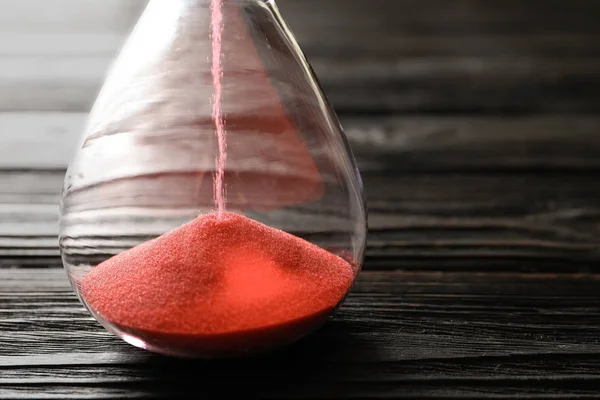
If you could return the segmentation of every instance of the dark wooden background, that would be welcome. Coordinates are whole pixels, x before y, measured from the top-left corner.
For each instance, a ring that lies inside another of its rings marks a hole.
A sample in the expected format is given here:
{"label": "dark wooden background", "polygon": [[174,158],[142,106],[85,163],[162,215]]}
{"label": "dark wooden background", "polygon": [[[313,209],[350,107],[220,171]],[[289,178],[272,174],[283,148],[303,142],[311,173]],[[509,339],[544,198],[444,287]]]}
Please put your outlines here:
{"label": "dark wooden background", "polygon": [[369,205],[370,231],[365,270],[347,303],[323,330],[294,347],[258,359],[212,363],[187,362],[155,356],[130,347],[106,332],[85,312],[68,286],[57,251],[57,205],[64,172],[85,118],[111,60],[144,4],[142,0],[0,0],[0,307],[0,398],[86,398],[172,396],[192,393],[212,397],[234,394],[239,398],[600,398],[600,2],[591,0],[278,0],[278,4],[308,55],[344,125],[362,172]]}

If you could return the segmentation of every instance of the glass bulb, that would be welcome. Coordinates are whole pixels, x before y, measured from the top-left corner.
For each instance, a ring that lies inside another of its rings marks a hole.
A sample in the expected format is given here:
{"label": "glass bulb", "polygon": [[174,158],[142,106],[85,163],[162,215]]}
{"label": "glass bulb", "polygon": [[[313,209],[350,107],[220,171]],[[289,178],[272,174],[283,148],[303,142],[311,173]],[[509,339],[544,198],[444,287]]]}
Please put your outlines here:
{"label": "glass bulb", "polygon": [[343,131],[314,74],[272,0],[151,0],[110,72],[89,117],[80,146],[66,173],[61,206],[60,248],[66,271],[81,301],[103,326],[135,346],[168,355],[202,357],[226,357],[265,351],[294,342],[318,328],[342,302],[361,268],[366,240],[366,213],[360,176]]}

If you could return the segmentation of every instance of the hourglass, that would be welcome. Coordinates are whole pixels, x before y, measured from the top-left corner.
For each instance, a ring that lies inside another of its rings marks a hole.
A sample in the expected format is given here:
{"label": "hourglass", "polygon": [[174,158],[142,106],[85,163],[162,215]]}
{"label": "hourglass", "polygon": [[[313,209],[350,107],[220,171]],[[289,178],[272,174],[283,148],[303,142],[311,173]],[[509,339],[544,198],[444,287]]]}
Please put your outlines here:
{"label": "hourglass", "polygon": [[135,346],[167,355],[198,357],[229,357],[262,352],[295,342],[320,327],[344,300],[361,268],[366,238],[366,212],[359,173],[341,127],[314,74],[272,0],[151,0],[112,68],[89,117],[79,149],[66,172],[61,208],[60,247],[65,268],[77,295],[93,316],[107,329]]}

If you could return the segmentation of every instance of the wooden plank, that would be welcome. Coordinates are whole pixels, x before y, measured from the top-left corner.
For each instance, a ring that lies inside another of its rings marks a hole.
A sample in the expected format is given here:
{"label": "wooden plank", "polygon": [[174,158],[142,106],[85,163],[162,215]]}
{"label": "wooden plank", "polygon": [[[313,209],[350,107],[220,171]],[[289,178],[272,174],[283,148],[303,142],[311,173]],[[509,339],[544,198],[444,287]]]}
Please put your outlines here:
{"label": "wooden plank", "polygon": [[[480,112],[596,112],[600,103],[600,58],[559,59],[529,56],[519,58],[504,56],[482,58],[478,56],[434,57],[430,56],[401,58],[390,56],[377,58],[367,57],[355,60],[325,56],[312,56],[307,52],[327,95],[336,109],[341,112],[437,112],[441,111]],[[101,86],[113,59],[106,57],[72,57],[44,59],[39,57],[3,58],[0,65],[0,111],[65,111],[84,112],[89,110]]]}
{"label": "wooden plank", "polygon": [[64,169],[75,153],[87,117],[86,113],[0,113],[0,136],[2,140],[2,145],[0,151],[0,169]]}
{"label": "wooden plank", "polygon": [[[597,271],[600,245],[597,174],[600,149],[600,118],[587,116],[522,118],[464,117],[347,118],[343,120],[362,171],[369,207],[370,228],[366,267],[372,269],[487,270],[574,271]],[[5,143],[0,149],[0,214],[0,253],[2,266],[60,266],[57,245],[57,213],[66,162],[72,152],[85,114],[61,114],[21,115],[0,116],[0,127]],[[311,229],[334,222],[310,219],[311,224],[303,225],[296,218],[290,229]],[[311,213],[308,209],[297,208],[299,213]]]}
{"label": "wooden plank", "polygon": [[[368,2],[357,0],[307,0],[300,2],[292,0],[278,0],[277,3],[283,15],[300,41],[310,46],[315,46],[335,52],[341,45],[341,50],[357,49],[369,51],[369,44],[373,46],[370,51],[374,53],[381,51],[389,52],[395,44],[402,43],[404,39],[438,40],[439,46],[434,47],[439,51],[466,53],[475,49],[471,45],[461,50],[457,45],[443,51],[444,38],[451,40],[462,38],[476,42],[478,38],[488,41],[494,37],[501,39],[511,35],[521,36],[524,41],[519,45],[514,41],[517,48],[525,48],[532,43],[526,39],[551,35],[565,39],[570,35],[592,35],[600,33],[600,29],[595,21],[600,9],[596,2],[585,0],[571,1],[567,3],[559,0],[530,0],[526,1],[512,0],[500,2],[485,0],[469,0],[449,2],[442,0],[399,0],[395,1],[375,0]],[[576,46],[571,54],[576,54],[581,47]],[[323,34],[327,35],[325,40],[317,41]],[[556,46],[563,45],[557,41]],[[482,47],[477,50],[486,51]]]}
{"label": "wooden plank", "polygon": [[[311,337],[287,349],[260,357],[207,363],[164,358],[136,349],[107,333],[86,313],[73,294],[62,270],[0,270],[0,398],[38,398],[41,392],[49,397],[78,398],[97,398],[110,395],[128,397],[235,394],[256,398],[469,398],[477,397],[512,398],[591,398],[600,396],[599,353],[600,309],[597,287],[600,277],[596,275],[532,275],[510,274],[364,272],[350,297],[331,322]],[[198,385],[198,375],[204,378]]]}
{"label": "wooden plank", "polygon": [[[562,112],[566,111],[597,112],[600,102],[600,32],[597,21],[600,16],[600,8],[588,1],[561,2],[540,0],[495,2],[472,0],[457,3],[438,0],[415,1],[411,0],[365,2],[361,0],[295,1],[283,0],[278,3],[319,76],[330,99],[338,110],[353,112],[434,112],[438,111],[483,112]],[[99,6],[90,1],[62,0],[58,6],[37,0],[3,0],[6,8],[15,10],[5,22],[0,16],[0,24],[9,36],[0,44],[0,111],[88,111],[119,45],[140,12],[142,1],[104,2]],[[38,51],[37,39],[48,45]],[[81,49],[84,40],[89,41],[89,48]],[[47,40],[37,38],[48,34]]]}
{"label": "wooden plank", "polygon": [[0,36],[0,58],[22,58],[22,63],[26,65],[28,57],[39,58],[87,58],[85,57],[112,59],[122,46],[126,38],[123,34],[113,33],[80,33],[76,34],[70,33],[7,33]]}
{"label": "wooden plank", "polygon": [[0,15],[0,30],[1,34],[12,33],[64,33],[75,34],[79,33],[116,32],[123,34],[128,32],[137,19],[148,0],[104,0],[100,2],[92,0],[54,0],[50,2],[42,0],[0,0],[0,9],[4,11]]}
{"label": "wooden plank", "polygon": [[[369,269],[443,270],[498,270],[575,272],[598,271],[600,240],[600,213],[598,209],[599,188],[596,184],[596,174],[558,173],[549,174],[529,173],[502,174],[486,173],[456,173],[440,174],[434,173],[386,174],[366,171],[363,175],[369,206],[369,237],[365,267]],[[0,174],[0,256],[0,267],[45,265],[60,266],[57,247],[57,206],[63,175],[61,171],[43,174],[32,171]],[[318,222],[303,215],[287,228],[309,233],[324,224],[328,227],[331,221]],[[97,250],[103,255],[104,245],[99,242]],[[301,222],[314,221],[307,226]]]}
{"label": "wooden plank", "polygon": [[[492,2],[487,0],[470,0],[452,3],[442,0],[400,0],[396,1],[376,0],[366,3],[359,0],[304,0],[300,2],[292,0],[277,0],[278,4],[284,16],[301,37],[313,35],[304,23],[312,18],[312,25],[336,35],[333,39],[343,36],[338,28],[354,28],[349,33],[359,40],[361,36],[358,32],[364,29],[376,29],[376,33],[390,33],[381,37],[385,39],[402,34],[418,33],[423,35],[445,33],[504,33],[508,27],[517,32],[549,32],[600,33],[594,18],[600,7],[592,1],[574,0],[568,3],[558,0],[546,1],[540,0]],[[75,33],[98,32],[124,33],[130,30],[148,0],[106,0],[100,3],[89,0],[55,0],[51,5],[43,0],[0,0],[0,7],[11,11],[0,15],[2,32],[20,32],[31,33],[37,30],[46,33],[71,32]],[[544,13],[538,12],[543,7]]]}
{"label": "wooden plank", "polygon": [[599,167],[597,156],[600,152],[600,119],[590,115],[565,114],[561,115],[542,115],[517,117],[499,116],[439,116],[417,117],[412,116],[394,117],[342,117],[346,132],[363,170],[410,173],[416,172],[503,171],[592,171]]}
{"label": "wooden plank", "polygon": [[37,0],[0,0],[0,9],[10,11],[0,14],[0,90],[0,110],[34,110],[87,111],[91,106],[112,61],[140,14],[147,0],[110,0],[99,2],[92,1],[64,0],[49,2]]}
{"label": "wooden plank", "polygon": [[583,271],[596,270],[599,240],[597,203],[598,193],[592,181],[595,175],[520,173],[512,174],[482,173],[382,175],[368,173],[364,178],[369,204],[370,231],[367,264],[370,268],[455,269],[503,270],[507,269],[545,271]]}
{"label": "wooden plank", "polygon": [[[589,171],[600,167],[598,156],[600,152],[600,117],[574,114],[525,116],[422,116],[408,115],[400,117],[359,117],[342,114],[341,119],[351,146],[363,171],[432,172],[447,172],[492,170],[496,171],[537,170]],[[87,117],[86,113],[33,113],[0,113],[0,134],[4,143],[0,148],[0,169],[45,169],[64,168],[74,154]]]}
{"label": "wooden plank", "polygon": [[11,58],[3,57],[0,64],[0,110],[7,111],[72,111],[87,112],[91,107],[97,94],[100,90],[102,81],[110,65],[111,59],[104,57],[49,57],[31,57]]}
{"label": "wooden plank", "polygon": [[278,4],[314,66],[334,106],[343,111],[396,112],[476,111],[481,112],[594,111],[599,103],[600,78],[597,74],[600,48],[598,21],[600,9],[596,3],[584,0],[572,2],[534,0],[493,2],[482,0],[451,2],[441,0],[365,1],[356,0],[304,1],[281,0]]}

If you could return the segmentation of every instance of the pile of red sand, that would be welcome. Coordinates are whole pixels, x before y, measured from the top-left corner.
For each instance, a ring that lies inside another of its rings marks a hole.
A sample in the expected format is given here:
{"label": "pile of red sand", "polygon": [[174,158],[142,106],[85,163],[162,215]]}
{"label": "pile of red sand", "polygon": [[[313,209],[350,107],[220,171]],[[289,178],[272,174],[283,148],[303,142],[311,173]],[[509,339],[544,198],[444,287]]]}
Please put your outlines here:
{"label": "pile of red sand", "polygon": [[216,214],[208,214],[150,241],[115,256],[94,268],[83,280],[81,294],[88,306],[103,319],[129,334],[144,340],[149,347],[182,354],[187,352],[216,355],[269,348],[295,341],[323,323],[328,314],[337,306],[347,293],[353,281],[353,269],[347,261],[304,240],[237,214],[225,212],[219,220]]}

